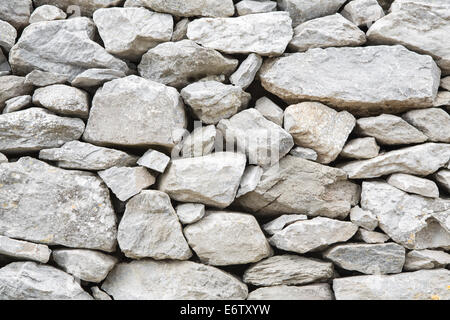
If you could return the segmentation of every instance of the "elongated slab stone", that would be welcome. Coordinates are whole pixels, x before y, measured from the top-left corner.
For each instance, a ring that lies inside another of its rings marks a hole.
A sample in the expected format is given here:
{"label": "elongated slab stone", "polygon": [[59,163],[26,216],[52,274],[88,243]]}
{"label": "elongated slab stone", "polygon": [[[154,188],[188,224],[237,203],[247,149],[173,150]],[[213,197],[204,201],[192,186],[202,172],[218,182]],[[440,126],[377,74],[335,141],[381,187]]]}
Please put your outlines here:
{"label": "elongated slab stone", "polygon": [[4,236],[0,236],[0,255],[4,255],[15,259],[26,260],[31,260],[42,263],[47,263],[50,257],[51,251],[48,246],[20,240],[12,239]]}
{"label": "elongated slab stone", "polygon": [[406,257],[405,266],[404,265],[405,270],[412,271],[423,269],[431,269],[445,267],[450,264],[450,254],[443,251],[435,250],[429,250],[413,250],[407,253]]}
{"label": "elongated slab stone", "polygon": [[79,10],[79,14],[86,16],[92,16],[93,12],[101,8],[105,8],[115,6],[117,6],[123,1],[119,0],[103,0],[99,1],[85,0],[33,0],[36,7],[41,6],[47,4],[56,6],[61,9],[69,13],[73,13],[72,11],[67,9],[74,8],[79,8],[74,10]]}
{"label": "elongated slab stone", "polygon": [[284,285],[276,286],[265,287],[259,288],[249,293],[248,300],[333,300],[333,293],[329,285],[325,283],[326,284],[315,284],[303,286],[288,286]]}

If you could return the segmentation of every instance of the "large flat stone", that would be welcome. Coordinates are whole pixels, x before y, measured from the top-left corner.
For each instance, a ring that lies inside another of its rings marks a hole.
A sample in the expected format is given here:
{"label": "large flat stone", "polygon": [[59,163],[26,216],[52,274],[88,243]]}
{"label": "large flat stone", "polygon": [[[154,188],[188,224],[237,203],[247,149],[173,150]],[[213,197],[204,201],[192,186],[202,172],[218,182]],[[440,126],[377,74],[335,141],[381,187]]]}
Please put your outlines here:
{"label": "large flat stone", "polygon": [[51,251],[48,246],[20,240],[12,239],[4,236],[0,236],[0,255],[6,256],[11,258],[21,260],[31,260],[42,263],[47,263],[50,257]]}

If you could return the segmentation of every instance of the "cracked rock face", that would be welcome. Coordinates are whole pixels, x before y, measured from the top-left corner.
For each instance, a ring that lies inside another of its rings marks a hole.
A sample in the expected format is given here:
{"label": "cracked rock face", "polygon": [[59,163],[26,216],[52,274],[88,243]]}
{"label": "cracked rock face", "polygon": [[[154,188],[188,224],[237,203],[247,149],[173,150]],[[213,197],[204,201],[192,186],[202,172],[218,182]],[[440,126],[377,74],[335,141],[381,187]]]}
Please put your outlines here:
{"label": "cracked rock face", "polygon": [[249,293],[248,300],[333,300],[333,293],[328,284],[312,284],[314,285],[296,286],[288,286],[284,285],[276,286],[265,287],[259,288]]}

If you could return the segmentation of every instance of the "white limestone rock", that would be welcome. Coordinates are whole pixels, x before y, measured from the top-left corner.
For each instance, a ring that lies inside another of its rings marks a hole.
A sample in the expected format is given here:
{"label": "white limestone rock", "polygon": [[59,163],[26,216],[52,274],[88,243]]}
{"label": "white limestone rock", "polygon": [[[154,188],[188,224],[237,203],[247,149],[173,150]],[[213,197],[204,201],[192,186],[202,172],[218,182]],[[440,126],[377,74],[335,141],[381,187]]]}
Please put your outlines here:
{"label": "white limestone rock", "polygon": [[449,90],[450,92],[450,76],[445,77],[441,78],[440,85],[440,87],[446,90]]}
{"label": "white limestone rock", "polygon": [[71,276],[66,273],[51,266],[38,264],[34,262],[14,262],[0,269],[0,300],[92,300],[91,296],[83,290],[79,283]]}
{"label": "white limestone rock", "polygon": [[442,109],[436,108],[426,108],[428,109],[413,110],[403,114],[402,118],[425,134],[428,138],[429,141],[450,143],[450,115]]}
{"label": "white limestone rock", "polygon": [[321,250],[334,243],[347,241],[355,234],[358,229],[356,225],[350,222],[346,222],[322,217],[317,217],[310,220],[293,222],[282,230],[275,233],[270,239],[270,243],[280,249],[294,252],[302,254],[307,252]]}
{"label": "white limestone rock", "polygon": [[108,301],[113,299],[107,294],[96,286],[93,287],[91,287],[91,289],[92,295],[95,300],[104,300]]}
{"label": "white limestone rock", "polygon": [[236,203],[250,212],[260,216],[276,216],[288,212],[292,214],[306,214],[311,216],[346,217],[350,211],[352,205],[356,205],[359,200],[359,186],[347,180],[345,172],[339,169],[326,166],[300,158],[287,155],[280,162],[265,170],[258,185],[254,191],[248,193],[237,199]]}
{"label": "white limestone rock", "polygon": [[260,69],[260,78],[262,86],[267,90],[289,103],[315,100],[336,108],[340,110],[344,109],[356,115],[364,116],[385,113],[396,113],[408,110],[432,106],[439,85],[440,71],[436,64],[431,57],[414,53],[401,46],[369,46],[365,47],[318,48],[311,49],[304,53],[295,53],[271,60],[267,60]]}
{"label": "white limestone rock", "polygon": [[53,161],[59,167],[69,169],[90,170],[94,171],[105,170],[115,166],[132,166],[136,164],[137,158],[123,151],[96,146],[91,144],[74,140],[66,143],[59,148],[44,149],[39,152],[39,159]]}
{"label": "white limestone rock", "polygon": [[365,26],[369,28],[373,23],[381,18],[385,16],[383,9],[376,0],[352,0],[346,5],[341,12],[342,16],[353,22],[356,26]]}
{"label": "white limestone rock", "polygon": [[398,116],[387,114],[383,114],[375,117],[371,117],[361,118],[356,121],[356,132],[363,136],[370,136],[375,138],[379,144],[386,145],[408,144],[421,143],[428,140],[427,136]]}
{"label": "white limestone rock", "polygon": [[188,38],[207,48],[215,49],[230,54],[246,54],[255,53],[264,56],[279,56],[284,52],[293,35],[292,25],[291,27],[292,20],[286,12],[270,12],[268,13],[260,13],[231,18],[203,18],[192,21],[188,26],[187,35]]}
{"label": "white limestone rock", "polygon": [[289,106],[285,111],[284,116],[284,128],[293,136],[295,144],[304,147],[310,148],[317,152],[318,157],[316,161],[326,164],[335,160],[343,148],[348,137],[354,128],[356,120],[353,115],[346,111],[338,112],[320,103],[312,102],[305,102],[298,104]]}
{"label": "white limestone rock", "polygon": [[333,293],[328,284],[324,283],[325,284],[315,284],[303,286],[286,286],[286,285],[266,287],[259,288],[249,293],[247,300],[333,300]]}
{"label": "white limestone rock", "polygon": [[248,166],[247,166],[241,179],[240,185],[237,193],[236,198],[238,198],[256,189],[257,186],[261,179],[264,169],[258,166],[250,165]]}
{"label": "white limestone rock", "polygon": [[396,173],[389,176],[386,181],[391,185],[397,188],[406,192],[420,195],[426,197],[439,198],[439,191],[437,185],[433,181],[426,179],[417,177],[412,175],[400,173]]}
{"label": "white limestone rock", "polygon": [[208,211],[203,219],[197,222],[189,225],[184,228],[184,234],[190,246],[195,252],[202,262],[210,265],[221,266],[241,264],[245,264],[258,261],[271,255],[272,250],[259,226],[257,221],[254,216],[247,214],[236,212],[214,211]]}
{"label": "white limestone rock", "polygon": [[403,173],[421,176],[425,176],[435,172],[440,168],[446,165],[450,156],[450,145],[446,144],[430,143],[426,143],[420,145],[409,147],[387,152],[374,158],[366,160],[358,160],[339,165],[338,166],[347,173],[350,179],[361,179],[374,178],[395,173]]}
{"label": "white limestone rock", "polygon": [[4,108],[2,113],[8,113],[18,111],[30,106],[31,106],[32,102],[32,97],[29,95],[23,95],[7,100],[5,103],[5,108]]}
{"label": "white limestone rock", "polygon": [[450,200],[446,199],[442,199],[428,198],[417,195],[410,195],[382,181],[364,181],[362,184],[361,205],[362,209],[369,210],[376,215],[379,222],[379,227],[396,242],[409,249],[445,248],[450,246],[450,234],[448,226],[444,223],[448,218],[450,211]]}
{"label": "white limestone rock", "polygon": [[30,108],[28,109],[0,115],[0,151],[6,153],[17,153],[35,151],[47,148],[58,147],[62,145],[66,142],[79,139],[84,130],[84,123],[81,119],[64,117],[57,116],[44,109],[38,108]]}
{"label": "white limestone rock", "polygon": [[316,161],[318,156],[316,151],[313,150],[313,149],[296,146],[292,149],[291,150],[289,154],[295,157],[297,157],[308,160]]}
{"label": "white limestone rock", "polygon": [[450,299],[450,290],[448,290],[448,280],[450,276],[450,271],[445,269],[437,270],[424,270],[413,272],[403,273],[392,275],[376,275],[358,276],[338,278],[333,280],[333,290],[335,294],[336,300],[446,300]]}
{"label": "white limestone rock", "polygon": [[192,255],[191,251],[183,235],[181,225],[171,204],[170,199],[165,193],[153,190],[145,190],[128,201],[124,215],[119,225],[118,232],[118,242],[121,250],[128,258],[139,259],[149,257],[158,260],[167,259],[188,260]]}
{"label": "white limestone rock", "polygon": [[186,139],[182,142],[181,150],[181,154],[184,158],[204,156],[210,154],[214,150],[217,133],[216,129],[214,125],[207,126],[203,126],[195,128]]}
{"label": "white limestone rock", "polygon": [[376,215],[375,215],[371,212],[370,211],[361,209],[359,206],[356,206],[351,209],[350,214],[350,220],[355,224],[367,230],[372,231],[378,226],[378,221]]}
{"label": "white limestone rock", "polygon": [[244,0],[240,1],[235,5],[238,15],[241,16],[250,14],[263,13],[269,12],[276,11],[277,5],[278,4],[274,1],[268,1],[248,0]]}
{"label": "white limestone rock", "polygon": [[39,70],[34,70],[32,71],[26,75],[25,80],[25,84],[32,85],[38,87],[44,87],[53,85],[58,84],[64,84],[69,81],[69,77],[65,75],[56,73],[43,71]]}
{"label": "white limestone rock", "polygon": [[114,251],[116,240],[116,217],[111,204],[108,190],[99,178],[90,173],[57,168],[30,157],[22,157],[16,162],[0,164],[0,204],[0,235],[51,245],[61,245],[69,247],[95,249],[106,251]]}
{"label": "white limestone rock", "polygon": [[13,75],[7,75],[5,76],[0,76],[0,110],[4,110],[5,104],[9,99],[24,95],[31,95],[33,91],[33,87],[25,82],[25,78]]}
{"label": "white limestone rock", "polygon": [[0,254],[14,259],[25,260],[31,260],[42,263],[46,263],[49,261],[51,250],[45,245],[9,238],[4,236],[0,236]]}
{"label": "white limestone rock", "polygon": [[184,204],[179,204],[176,208],[176,213],[178,217],[178,218],[182,224],[191,224],[196,222],[203,218],[205,214],[205,205],[196,203],[182,203]]}
{"label": "white limestone rock", "polygon": [[365,33],[362,31],[355,25],[337,13],[336,14],[318,18],[304,22],[294,28],[294,34],[293,38],[289,44],[289,48],[297,52],[302,52],[312,48],[342,47],[349,46],[356,46],[363,45],[366,41]]}
{"label": "white limestone rock", "polygon": [[340,154],[340,156],[345,158],[360,159],[368,159],[373,158],[379,155],[380,148],[376,142],[375,138],[371,137],[367,137],[363,138],[358,138],[347,141]]}
{"label": "white limestone rock", "polygon": [[216,124],[222,119],[228,118],[236,113],[240,110],[246,108],[251,98],[250,94],[243,91],[242,88],[231,85],[226,85],[216,81],[200,81],[189,85],[181,90],[181,94],[186,104],[190,106],[195,114],[203,123],[210,124]]}
{"label": "white limestone rock", "polygon": [[357,240],[363,241],[363,242],[371,244],[385,243],[389,238],[390,237],[385,234],[380,232],[370,231],[367,230],[362,228],[359,228],[357,233],[356,233],[354,238]]}
{"label": "white limestone rock", "polygon": [[61,20],[66,19],[67,15],[64,11],[57,7],[52,5],[44,5],[37,7],[32,13],[29,19],[29,24],[44,21]]}
{"label": "white limestone rock", "polygon": [[92,68],[94,69],[89,69],[79,74],[72,80],[71,85],[75,87],[87,88],[100,86],[107,82],[120,78],[122,78],[126,76],[124,72],[112,69],[102,69]]}
{"label": "white limestone rock", "polygon": [[142,190],[154,184],[156,179],[145,167],[119,167],[115,166],[108,169],[98,172],[98,174],[120,201],[125,201],[137,194]]}
{"label": "white limestone rock", "polygon": [[256,75],[262,64],[263,60],[259,55],[252,53],[241,63],[239,67],[229,78],[231,84],[241,87],[244,90],[251,85]]}
{"label": "white limestone rock", "polygon": [[322,282],[332,278],[334,272],[332,263],[322,261],[315,259],[308,258],[295,255],[286,255],[273,256],[256,263],[251,266],[244,272],[243,281],[246,283],[258,286],[293,285],[301,285],[316,282]]}
{"label": "white limestone rock", "polygon": [[0,6],[0,20],[6,21],[12,25],[17,29],[21,29],[28,25],[30,16],[33,9],[33,4],[32,0],[8,0],[6,1],[1,1]]}
{"label": "white limestone rock", "polygon": [[434,174],[434,177],[437,183],[442,187],[450,194],[450,170],[442,169]]}
{"label": "white limestone rock", "polygon": [[104,43],[106,51],[116,56],[138,62],[143,54],[160,43],[170,41],[172,37],[173,29],[173,19],[171,15],[162,13],[153,12],[143,8],[105,8],[94,11],[93,19],[98,29],[100,36]]}
{"label": "white limestone rock", "polygon": [[95,144],[106,146],[118,145],[123,146],[142,147],[161,146],[171,149],[178,141],[178,131],[183,130],[187,125],[187,121],[184,106],[180,96],[176,89],[156,82],[132,75],[127,77],[111,81],[105,84],[96,93],[93,100],[86,129],[83,136],[83,140]]}
{"label": "white limestone rock", "polygon": [[264,230],[265,231],[270,235],[272,235],[279,231],[283,229],[287,226],[293,223],[298,221],[307,220],[307,216],[305,215],[291,214],[285,214],[267,223],[262,226]]}
{"label": "white limestone rock", "polygon": [[231,145],[235,142],[238,151],[246,154],[249,159],[249,163],[258,165],[262,167],[272,166],[278,162],[280,158],[284,157],[290,150],[295,145],[292,137],[289,133],[279,126],[263,117],[254,107],[240,112],[228,119],[224,119],[219,122],[217,128],[222,134],[226,141],[227,145]]}
{"label": "white limestone rock", "polygon": [[2,48],[7,54],[14,45],[16,41],[17,33],[17,31],[12,25],[5,21],[0,20],[0,48]]}
{"label": "white limestone rock", "polygon": [[227,76],[234,72],[238,64],[238,60],[224,57],[218,51],[202,47],[190,40],[182,40],[177,42],[169,42],[160,44],[143,55],[141,62],[138,67],[139,74],[145,78],[181,89],[192,82],[208,76],[220,75],[225,74]]}
{"label": "white limestone rock", "polygon": [[85,281],[97,283],[103,281],[117,262],[117,259],[109,255],[97,251],[82,249],[57,249],[52,252],[53,261],[66,272],[74,276],[74,277]]}
{"label": "white limestone rock", "polygon": [[[120,0],[103,0],[99,1],[85,0],[33,0],[36,7],[44,5],[52,5],[56,6],[66,12],[76,14],[79,9],[79,14],[91,17],[94,11],[101,8],[116,6],[120,5],[124,1]],[[75,7],[78,9],[73,9]],[[72,11],[77,10],[74,12]]]}
{"label": "white limestone rock", "polygon": [[0,164],[3,163],[7,163],[8,161],[8,159],[4,154],[0,153]]}
{"label": "white limestone rock", "polygon": [[284,111],[276,104],[268,98],[267,97],[263,97],[259,99],[258,99],[255,104],[255,109],[259,111],[265,118],[273,122],[281,127],[283,124]]}
{"label": "white limestone rock", "polygon": [[248,294],[247,286],[240,281],[236,277],[217,268],[189,261],[164,261],[142,260],[118,264],[108,276],[101,288],[109,294],[116,300],[227,300],[242,300],[246,298]]}
{"label": "white limestone rock", "polygon": [[414,271],[423,269],[427,269],[444,268],[450,264],[450,254],[443,251],[433,250],[413,250],[407,253],[404,268],[407,271]]}
{"label": "white limestone rock", "polygon": [[191,21],[187,18],[184,18],[177,22],[174,27],[172,36],[171,41],[173,42],[180,41],[184,39],[187,39],[187,27],[190,22]]}
{"label": "white limestone rock", "polygon": [[163,153],[152,149],[149,149],[142,157],[137,160],[137,164],[160,173],[163,173],[165,170],[170,161],[169,157]]}

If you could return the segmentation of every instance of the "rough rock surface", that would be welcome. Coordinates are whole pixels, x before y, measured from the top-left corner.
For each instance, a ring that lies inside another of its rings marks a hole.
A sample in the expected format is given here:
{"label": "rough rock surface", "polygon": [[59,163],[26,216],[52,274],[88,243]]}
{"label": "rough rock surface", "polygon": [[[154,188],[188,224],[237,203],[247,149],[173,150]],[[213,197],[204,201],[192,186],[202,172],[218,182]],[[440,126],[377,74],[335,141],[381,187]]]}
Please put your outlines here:
{"label": "rough rock surface", "polygon": [[142,157],[138,159],[137,164],[138,164],[145,167],[160,173],[163,173],[165,170],[170,161],[170,158],[163,153],[155,150],[149,149]]}
{"label": "rough rock surface", "polygon": [[411,175],[400,173],[396,173],[388,177],[386,181],[391,185],[397,188],[406,192],[421,195],[426,197],[439,198],[439,191],[437,185],[432,181],[427,179],[421,178]]}
{"label": "rough rock surface", "polygon": [[0,4],[0,19],[9,23],[15,27],[15,28],[20,29],[28,25],[30,16],[33,9],[33,4],[32,0],[9,0],[7,1],[2,1]]}
{"label": "rough rock surface", "polygon": [[38,244],[33,243],[20,240],[12,239],[4,236],[0,236],[0,255],[11,257],[15,259],[24,260],[31,260],[42,263],[47,263],[50,257],[51,251],[46,245]]}
{"label": "rough rock surface", "polygon": [[261,13],[276,11],[277,3],[274,1],[269,1],[247,0],[243,0],[238,2],[235,6],[237,12],[239,16],[250,14]]}
{"label": "rough rock surface", "polygon": [[120,78],[125,77],[125,73],[121,71],[110,69],[104,69],[92,68],[94,69],[89,69],[79,74],[72,80],[71,85],[77,87],[86,88],[100,86],[107,82]]}
{"label": "rough rock surface", "polygon": [[380,148],[376,142],[375,138],[371,137],[364,138],[358,138],[347,141],[340,154],[340,156],[345,158],[362,159],[368,159],[373,158],[379,155]]}
{"label": "rough rock surface", "polygon": [[450,115],[443,110],[438,108],[426,108],[428,109],[413,110],[406,113],[402,116],[404,120],[420,130],[427,136],[429,141],[450,143]]}
{"label": "rough rock surface", "polygon": [[2,48],[5,52],[9,52],[12,47],[15,43],[17,35],[17,31],[12,25],[7,22],[0,20],[0,48]]}
{"label": "rough rock surface", "polygon": [[372,231],[378,226],[378,221],[376,215],[375,215],[370,211],[361,209],[359,206],[356,206],[351,209],[350,214],[350,220],[355,224],[367,230]]}
{"label": "rough rock surface", "polygon": [[260,167],[259,166],[249,165],[251,166],[247,166],[241,179],[240,185],[237,193],[236,198],[238,198],[254,190],[257,186],[261,179],[264,170]]}
{"label": "rough rock surface", "polygon": [[281,126],[283,125],[283,121],[284,113],[282,109],[276,104],[273,101],[266,97],[262,97],[255,102],[255,109],[259,111],[264,117],[278,125]]}
{"label": "rough rock surface", "polygon": [[66,19],[67,15],[66,13],[59,8],[55,6],[51,5],[43,5],[36,8],[31,15],[29,19],[29,24],[44,21],[61,20]]}
{"label": "rough rock surface", "polygon": [[38,87],[43,87],[52,85],[57,84],[64,84],[69,81],[69,77],[65,75],[56,73],[43,71],[39,70],[34,70],[32,71],[26,75],[25,79],[25,83],[29,85],[32,85]]}
{"label": "rough rock surface", "polygon": [[385,234],[380,232],[371,231],[365,230],[367,229],[360,228],[356,234],[355,235],[355,239],[367,243],[371,244],[380,243],[385,243],[389,238],[390,237]]}
{"label": "rough rock surface", "polygon": [[239,67],[230,77],[230,82],[234,85],[238,86],[244,89],[244,90],[252,83],[254,79],[256,74],[260,68],[262,64],[263,60],[259,55],[252,53],[243,61]]}
{"label": "rough rock surface", "polygon": [[211,153],[214,150],[217,133],[216,129],[214,125],[209,125],[207,126],[202,126],[194,129],[186,139],[182,143],[181,149],[181,153],[182,157],[195,157],[207,155]]}
{"label": "rough rock surface", "polygon": [[385,15],[382,7],[378,4],[377,0],[352,0],[344,7],[341,13],[344,17],[351,21],[358,26],[364,26],[369,27],[376,21],[381,18]]}
{"label": "rough rock surface", "polygon": [[413,250],[407,253],[405,262],[404,269],[408,271],[413,271],[423,269],[429,269],[440,268],[445,267],[450,264],[450,254],[443,251],[433,250]]}
{"label": "rough rock surface", "polygon": [[56,6],[65,11],[69,12],[69,9],[75,7],[79,8],[79,13],[84,16],[92,16],[93,12],[98,9],[103,8],[120,5],[119,4],[124,1],[118,0],[104,0],[100,1],[84,0],[33,0],[36,7],[37,6],[41,6],[47,4]]}
{"label": "rough rock surface", "polygon": [[291,214],[285,214],[267,223],[262,226],[264,230],[265,231],[270,235],[272,235],[279,231],[280,231],[286,226],[298,221],[307,220],[307,216],[305,215]]}
{"label": "rough rock surface", "polygon": [[0,76],[0,110],[3,110],[6,102],[7,101],[12,98],[24,95],[28,95],[32,94],[33,87],[31,85],[25,84],[25,78],[17,76],[11,75],[5,76]]}
{"label": "rough rock surface", "polygon": [[[367,46],[369,47],[312,49],[304,53],[296,53],[265,62],[260,71],[260,79],[264,88],[289,103],[296,103],[307,100],[316,100],[334,107],[347,110],[356,115],[370,115],[384,113],[396,113],[412,109],[432,106],[439,84],[440,71],[431,57],[414,53],[401,46]],[[401,95],[400,92],[409,92]],[[355,83],[361,84],[355,87]]]}
{"label": "rough rock surface", "polygon": [[23,95],[7,100],[5,103],[5,108],[4,108],[2,113],[8,113],[18,111],[30,106],[31,106],[32,102],[32,97],[29,95]]}
{"label": "rough rock surface", "polygon": [[266,287],[259,288],[249,293],[248,300],[333,300],[333,293],[328,284],[311,284],[313,285],[299,286],[286,286],[286,285]]}
{"label": "rough rock surface", "polygon": [[191,224],[196,222],[203,218],[205,214],[205,205],[196,203],[182,203],[184,204],[179,204],[176,208],[176,213],[181,223],[186,224]]}
{"label": "rough rock surface", "polygon": [[443,169],[434,174],[434,178],[435,178],[437,183],[442,187],[450,194],[450,170]]}
{"label": "rough rock surface", "polygon": [[298,157],[303,159],[315,161],[317,158],[318,157],[317,152],[312,149],[297,146],[292,149],[291,150],[289,154],[295,157]]}

